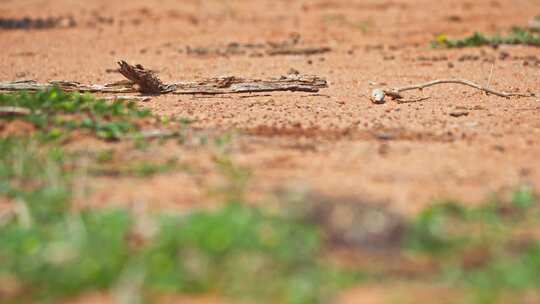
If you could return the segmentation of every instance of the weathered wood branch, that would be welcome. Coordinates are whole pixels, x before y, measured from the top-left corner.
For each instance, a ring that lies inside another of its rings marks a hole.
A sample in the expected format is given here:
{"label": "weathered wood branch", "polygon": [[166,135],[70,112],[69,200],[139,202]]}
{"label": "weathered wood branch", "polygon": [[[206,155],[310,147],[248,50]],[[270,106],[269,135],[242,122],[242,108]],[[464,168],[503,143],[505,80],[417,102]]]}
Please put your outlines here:
{"label": "weathered wood branch", "polygon": [[322,88],[328,87],[326,80],[317,76],[303,75],[288,75],[266,80],[251,79],[241,78],[233,76],[229,77],[214,78],[201,81],[188,83],[188,82],[172,84],[172,93],[177,94],[213,94],[248,93],[263,92],[286,91],[313,92],[317,92]]}
{"label": "weathered wood branch", "polygon": [[[169,85],[162,93],[185,94],[209,94],[213,95],[220,94],[247,93],[282,91],[317,92],[321,89],[328,87],[326,80],[317,76],[301,75],[289,75],[278,78],[265,80],[230,77],[211,78],[197,82],[181,82]],[[53,81],[46,83],[39,83],[32,80],[27,81],[5,82],[0,82],[0,90],[5,91],[35,91],[55,87],[68,91],[111,93],[135,93],[139,91],[131,84],[120,83],[104,84],[82,84],[77,82],[65,81]]]}
{"label": "weathered wood branch", "polygon": [[33,91],[41,90],[53,87],[57,87],[66,91],[110,93],[131,93],[140,92],[144,94],[206,94],[210,95],[283,91],[317,92],[322,88],[328,87],[327,81],[323,78],[316,76],[293,74],[265,80],[241,78],[235,76],[212,78],[195,82],[181,82],[170,84],[164,84],[155,73],[145,69],[140,65],[132,66],[121,60],[119,72],[130,80],[107,84],[83,84],[71,81],[53,81],[46,83],[39,83],[33,80],[9,82],[0,82],[0,91],[18,91],[22,90]]}

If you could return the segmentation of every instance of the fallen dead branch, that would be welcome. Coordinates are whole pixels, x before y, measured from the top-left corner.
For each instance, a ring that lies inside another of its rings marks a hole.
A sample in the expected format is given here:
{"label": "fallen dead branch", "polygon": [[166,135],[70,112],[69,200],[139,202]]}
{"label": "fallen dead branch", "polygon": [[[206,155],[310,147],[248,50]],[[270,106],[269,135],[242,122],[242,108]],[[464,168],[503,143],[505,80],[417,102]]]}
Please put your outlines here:
{"label": "fallen dead branch", "polygon": [[31,112],[31,110],[27,108],[10,106],[4,106],[0,107],[0,116],[8,116],[25,115],[29,115]]}
{"label": "fallen dead branch", "polygon": [[394,88],[387,89],[383,89],[377,88],[372,91],[371,100],[375,103],[384,103],[384,98],[388,96],[393,99],[400,99],[404,97],[400,94],[403,92],[413,90],[421,90],[425,88],[437,85],[444,84],[458,84],[468,86],[477,89],[486,93],[506,98],[515,97],[534,97],[538,94],[530,93],[515,93],[503,92],[491,89],[488,87],[480,85],[468,80],[460,79],[440,79],[424,83]]}
{"label": "fallen dead branch", "polygon": [[287,91],[310,92],[317,92],[322,88],[328,87],[326,80],[317,76],[292,74],[266,80],[241,78],[235,76],[212,78],[196,82],[181,82],[170,84],[164,84],[154,72],[150,71],[139,65],[132,66],[124,61],[119,61],[119,72],[129,80],[108,84],[83,84],[71,81],[53,81],[46,83],[39,83],[32,80],[9,82],[0,82],[0,90],[9,91],[34,91],[57,87],[66,91],[101,93],[131,93],[140,92],[144,94],[205,94],[210,95],[244,93]]}

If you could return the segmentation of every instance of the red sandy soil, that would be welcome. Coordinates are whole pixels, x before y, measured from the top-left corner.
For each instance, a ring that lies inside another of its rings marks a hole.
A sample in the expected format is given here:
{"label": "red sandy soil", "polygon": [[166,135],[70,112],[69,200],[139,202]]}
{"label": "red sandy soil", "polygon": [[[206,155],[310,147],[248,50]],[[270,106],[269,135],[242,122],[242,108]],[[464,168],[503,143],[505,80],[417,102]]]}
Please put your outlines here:
{"label": "red sandy soil", "polygon": [[[264,94],[242,98],[234,95],[218,97],[165,95],[140,104],[162,115],[175,115],[197,120],[192,126],[220,132],[225,131],[235,134],[230,155],[235,162],[251,170],[250,195],[260,199],[280,188],[299,188],[333,197],[353,197],[368,201],[385,202],[399,212],[413,214],[437,199],[453,199],[476,203],[496,194],[506,194],[518,185],[528,183],[540,190],[540,98],[504,99],[458,85],[444,85],[406,94],[408,99],[429,96],[425,101],[401,104],[391,101],[376,106],[365,97],[375,86],[399,86],[441,78],[464,78],[483,84],[487,83],[492,70],[491,86],[502,91],[540,92],[540,64],[526,56],[540,56],[538,47],[508,46],[452,50],[432,49],[428,45],[439,32],[457,38],[470,35],[474,31],[489,33],[506,32],[513,26],[526,26],[529,20],[540,13],[540,2],[531,0],[505,0],[283,1],[206,1],[184,0],[86,1],[52,0],[32,1],[2,0],[0,17],[74,16],[77,27],[45,30],[0,30],[0,81],[34,79],[39,81],[70,80],[88,83],[105,83],[123,79],[119,74],[107,72],[120,58],[156,70],[164,81],[196,80],[225,75],[265,78],[283,75],[293,68],[304,74],[314,74],[327,78],[330,87],[317,94],[287,92]],[[145,202],[155,208],[189,208],[210,200],[207,189],[221,184],[212,164],[213,148],[201,147],[192,148],[170,144],[151,148],[146,155],[164,158],[172,155],[196,168],[195,173],[177,172],[145,179],[127,178],[102,178],[96,180],[92,204]],[[300,46],[330,46],[332,52],[311,56],[197,56],[186,53],[186,46],[214,48],[236,42],[243,44],[287,40],[293,32],[301,35]],[[347,296],[344,303],[366,303]],[[466,116],[454,117],[453,112],[467,112]],[[114,144],[113,149],[123,150],[122,144]],[[88,148],[94,148],[94,142],[88,142]]]}

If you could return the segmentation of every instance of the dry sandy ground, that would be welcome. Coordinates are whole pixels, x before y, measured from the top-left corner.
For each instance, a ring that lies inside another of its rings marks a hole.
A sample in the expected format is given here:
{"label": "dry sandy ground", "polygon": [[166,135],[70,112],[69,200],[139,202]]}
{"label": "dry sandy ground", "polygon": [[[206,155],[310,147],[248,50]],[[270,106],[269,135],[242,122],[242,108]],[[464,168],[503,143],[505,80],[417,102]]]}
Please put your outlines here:
{"label": "dry sandy ground", "polygon": [[[508,31],[512,26],[525,26],[529,19],[540,13],[540,2],[533,0],[504,0],[284,1],[238,1],[152,0],[144,1],[0,0],[0,17],[45,16],[74,16],[77,27],[36,31],[0,30],[0,81],[31,79],[42,81],[63,79],[91,83],[102,83],[120,80],[120,74],[108,72],[119,58],[157,70],[164,81],[193,80],[225,75],[264,78],[282,75],[293,68],[304,74],[314,74],[327,78],[330,87],[317,94],[295,93],[274,93],[242,98],[238,96],[200,97],[165,95],[140,104],[162,115],[175,115],[194,119],[197,128],[235,133],[231,155],[235,162],[250,169],[253,174],[249,188],[254,198],[284,187],[300,188],[333,197],[352,197],[387,203],[400,212],[411,214],[437,199],[454,199],[476,203],[496,193],[506,193],[521,183],[529,183],[540,190],[540,98],[506,99],[486,95],[466,87],[449,85],[408,93],[406,97],[431,96],[425,101],[401,104],[391,101],[381,105],[372,104],[365,96],[373,87],[382,83],[398,86],[440,78],[465,78],[485,85],[491,73],[491,86],[504,91],[540,91],[540,63],[526,56],[540,56],[538,48],[520,46],[453,50],[430,49],[429,44],[436,34],[445,33],[452,37],[462,37],[477,31],[491,33]],[[174,173],[145,180],[125,178],[112,183],[106,179],[96,181],[94,203],[146,201],[156,208],[188,207],[208,200],[206,186],[212,185],[211,149],[168,145],[146,152],[155,156],[175,155],[198,169],[196,174]],[[233,42],[244,44],[287,40],[294,32],[301,36],[300,45],[332,47],[332,52],[311,56],[302,56],[196,55],[187,52],[186,47],[218,48]],[[467,112],[465,116],[453,117],[454,112]]]}

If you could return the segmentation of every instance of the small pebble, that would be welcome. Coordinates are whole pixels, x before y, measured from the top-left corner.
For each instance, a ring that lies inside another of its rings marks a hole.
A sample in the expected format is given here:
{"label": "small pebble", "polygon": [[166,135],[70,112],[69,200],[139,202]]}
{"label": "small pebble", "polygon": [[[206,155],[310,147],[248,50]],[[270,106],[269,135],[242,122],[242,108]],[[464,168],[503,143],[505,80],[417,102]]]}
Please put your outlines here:
{"label": "small pebble", "polygon": [[380,104],[384,103],[385,94],[383,90],[381,89],[374,89],[372,92],[371,96],[371,100],[373,103]]}

